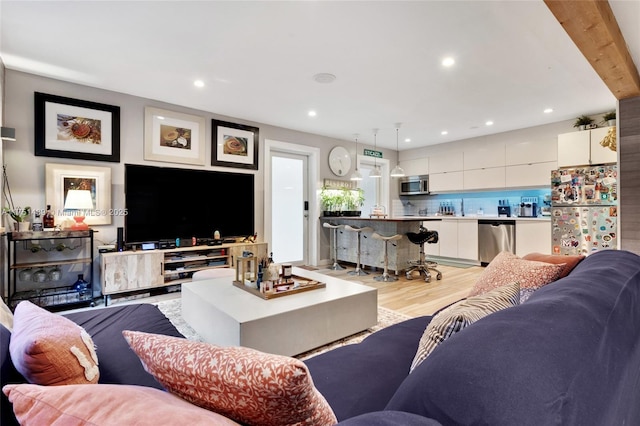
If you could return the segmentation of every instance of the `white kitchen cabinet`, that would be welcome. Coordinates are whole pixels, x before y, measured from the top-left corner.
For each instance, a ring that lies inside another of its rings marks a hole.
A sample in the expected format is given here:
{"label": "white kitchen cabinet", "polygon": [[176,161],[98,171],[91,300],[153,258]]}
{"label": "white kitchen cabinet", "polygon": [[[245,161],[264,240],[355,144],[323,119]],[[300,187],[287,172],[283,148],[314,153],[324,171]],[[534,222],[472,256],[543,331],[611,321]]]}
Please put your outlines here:
{"label": "white kitchen cabinet", "polygon": [[505,145],[502,143],[493,143],[489,144],[484,144],[481,146],[465,149],[463,157],[464,161],[463,165],[465,170],[481,169],[505,166]]}
{"label": "white kitchen cabinet", "polygon": [[431,193],[435,193],[451,191],[459,191],[464,189],[464,184],[463,186],[464,179],[462,171],[455,171],[457,172],[429,173],[429,190]]}
{"label": "white kitchen cabinet", "polygon": [[603,147],[600,143],[607,135],[611,127],[595,128],[591,130],[590,148],[591,158],[591,164],[597,165],[598,164],[602,164],[617,163],[617,152],[612,150],[608,147]]}
{"label": "white kitchen cabinet", "polygon": [[525,165],[538,163],[557,162],[558,154],[557,140],[554,138],[548,139],[515,143],[506,145],[506,160],[505,162],[507,166],[516,165]]}
{"label": "white kitchen cabinet", "polygon": [[507,166],[505,169],[505,186],[508,188],[526,187],[539,186],[550,186],[550,181],[551,171],[557,169],[557,161],[551,161],[550,162],[526,164]]}
{"label": "white kitchen cabinet", "polygon": [[[430,244],[425,244],[424,249],[427,256],[440,256],[440,240],[436,243]],[[429,221],[423,221],[422,226],[427,229],[437,231],[440,239],[441,226],[441,220],[431,220]]]}
{"label": "white kitchen cabinet", "polygon": [[617,162],[617,153],[605,147],[602,147],[599,142],[604,138],[610,128],[607,127],[568,133],[558,135],[558,167],[566,167],[590,165],[613,163]]}
{"label": "white kitchen cabinet", "polygon": [[463,170],[464,161],[463,152],[459,151],[451,151],[429,156],[428,162],[429,164],[429,171],[431,174],[436,173],[442,173],[459,171]]}
{"label": "white kitchen cabinet", "polygon": [[405,172],[405,176],[410,176],[425,175],[429,174],[429,163],[427,157],[421,157],[423,158],[412,159],[400,161],[400,165]]}
{"label": "white kitchen cabinet", "polygon": [[440,256],[446,257],[457,258],[458,256],[458,221],[455,219],[443,219],[440,223],[439,240]]}
{"label": "white kitchen cabinet", "polygon": [[503,189],[505,186],[505,166],[501,167],[494,167],[472,170],[465,170],[463,173],[463,187],[465,190],[486,189]]}
{"label": "white kitchen cabinet", "polygon": [[478,252],[478,221],[476,220],[461,219],[457,221],[458,223],[457,235],[458,243],[458,250],[457,257],[461,259],[475,260],[477,261],[479,257]]}
{"label": "white kitchen cabinet", "polygon": [[545,254],[551,254],[551,247],[552,243],[551,232],[551,223],[547,220],[533,221],[535,220],[516,220],[516,255],[521,257],[529,253],[537,252]]}
{"label": "white kitchen cabinet", "polygon": [[439,226],[439,256],[457,259],[478,260],[478,224],[477,220],[471,219],[442,219]]}

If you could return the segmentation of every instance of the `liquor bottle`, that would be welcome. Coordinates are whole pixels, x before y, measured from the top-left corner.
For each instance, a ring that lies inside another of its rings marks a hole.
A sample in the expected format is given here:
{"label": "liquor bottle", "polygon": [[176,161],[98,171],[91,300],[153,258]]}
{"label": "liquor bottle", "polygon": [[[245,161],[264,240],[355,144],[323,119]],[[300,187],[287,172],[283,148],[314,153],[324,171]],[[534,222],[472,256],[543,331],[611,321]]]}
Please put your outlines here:
{"label": "liquor bottle", "polygon": [[83,275],[84,274],[78,274],[78,278],[76,282],[73,285],[73,289],[79,293],[83,293],[87,290],[88,286],[88,282],[84,280]]}
{"label": "liquor bottle", "polygon": [[35,231],[42,231],[43,229],[43,222],[42,220],[40,211],[36,211],[34,214],[34,219],[32,225],[32,230]]}
{"label": "liquor bottle", "polygon": [[43,228],[46,230],[53,230],[55,227],[55,219],[53,214],[51,210],[51,206],[47,204],[47,209],[44,215],[43,220]]}

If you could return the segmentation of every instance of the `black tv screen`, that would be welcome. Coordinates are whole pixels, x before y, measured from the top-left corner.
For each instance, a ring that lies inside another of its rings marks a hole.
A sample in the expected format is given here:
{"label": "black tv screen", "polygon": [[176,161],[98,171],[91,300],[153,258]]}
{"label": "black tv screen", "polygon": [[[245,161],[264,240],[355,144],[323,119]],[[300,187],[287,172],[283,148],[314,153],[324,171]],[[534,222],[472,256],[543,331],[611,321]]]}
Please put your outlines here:
{"label": "black tv screen", "polygon": [[127,209],[125,220],[125,239],[127,243],[138,243],[152,241],[200,238],[213,238],[214,232],[218,229],[222,238],[254,235],[254,174],[248,174],[125,164],[125,205]]}

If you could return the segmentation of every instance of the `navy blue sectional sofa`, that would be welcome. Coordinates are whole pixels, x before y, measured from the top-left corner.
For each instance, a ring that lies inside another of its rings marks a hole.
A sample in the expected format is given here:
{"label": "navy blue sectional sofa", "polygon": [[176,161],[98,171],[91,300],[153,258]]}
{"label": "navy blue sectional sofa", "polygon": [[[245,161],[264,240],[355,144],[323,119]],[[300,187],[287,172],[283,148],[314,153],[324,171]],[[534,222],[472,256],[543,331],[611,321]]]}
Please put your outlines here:
{"label": "navy blue sectional sofa", "polygon": [[[409,375],[409,368],[421,336],[431,317],[415,318],[386,328],[368,337],[360,344],[341,347],[306,360],[316,386],[332,407],[341,425],[493,425],[640,425],[640,263],[640,257],[629,252],[612,250],[594,253],[581,262],[569,275],[535,292],[524,304],[489,315],[445,341]],[[120,335],[122,329],[131,329],[173,335],[180,334],[157,309],[150,305],[135,305],[66,315],[87,329],[97,345],[102,382],[136,384],[160,387],[143,369]],[[23,380],[15,373],[8,354],[8,331],[3,328],[1,338],[2,385]],[[12,423],[10,406],[3,394],[2,425]]]}

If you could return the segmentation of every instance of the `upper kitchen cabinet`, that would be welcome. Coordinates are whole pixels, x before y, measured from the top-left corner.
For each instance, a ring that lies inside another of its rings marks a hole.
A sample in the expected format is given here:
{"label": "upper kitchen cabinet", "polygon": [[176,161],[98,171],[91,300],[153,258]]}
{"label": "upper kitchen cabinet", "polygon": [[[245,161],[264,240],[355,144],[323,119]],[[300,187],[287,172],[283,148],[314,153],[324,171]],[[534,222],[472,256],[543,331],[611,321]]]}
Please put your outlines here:
{"label": "upper kitchen cabinet", "polygon": [[429,190],[433,193],[463,190],[463,153],[460,151],[445,152],[437,155],[429,156]]}
{"label": "upper kitchen cabinet", "polygon": [[501,143],[492,143],[490,144],[484,144],[480,147],[471,148],[465,149],[463,156],[464,164],[464,170],[470,170],[501,167],[505,166],[505,145]]}
{"label": "upper kitchen cabinet", "polygon": [[557,152],[558,154],[557,141],[554,139],[529,141],[510,144],[506,146],[506,182],[505,186],[509,188],[543,186],[549,186],[550,172],[558,167],[557,162]]}
{"label": "upper kitchen cabinet", "polygon": [[608,133],[610,127],[603,127],[594,129],[568,133],[558,135],[558,167],[566,167],[615,163],[617,162],[617,152],[611,150],[607,147],[603,147],[600,143]]}
{"label": "upper kitchen cabinet", "polygon": [[406,176],[412,176],[425,175],[429,174],[429,161],[427,157],[420,158],[412,159],[400,161],[400,165],[404,170]]}

